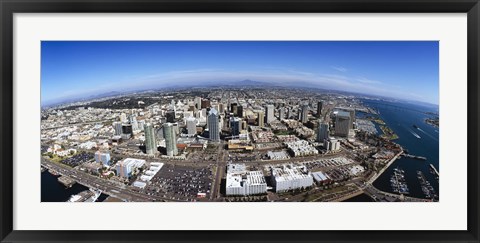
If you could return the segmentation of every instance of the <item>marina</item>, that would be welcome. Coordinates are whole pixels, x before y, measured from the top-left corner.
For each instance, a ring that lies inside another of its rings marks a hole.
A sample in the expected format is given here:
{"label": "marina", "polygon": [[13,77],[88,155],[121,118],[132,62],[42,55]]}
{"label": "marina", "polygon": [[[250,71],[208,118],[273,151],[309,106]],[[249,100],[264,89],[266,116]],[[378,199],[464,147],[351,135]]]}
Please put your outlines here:
{"label": "marina", "polygon": [[427,199],[438,200],[438,196],[435,191],[435,190],[428,180],[425,177],[421,171],[417,171],[417,178],[419,179],[422,191]]}
{"label": "marina", "polygon": [[390,179],[391,185],[393,192],[399,193],[402,194],[409,194],[409,189],[406,182],[404,172],[405,174],[404,170],[401,169],[397,167],[397,168],[394,169],[394,172]]}

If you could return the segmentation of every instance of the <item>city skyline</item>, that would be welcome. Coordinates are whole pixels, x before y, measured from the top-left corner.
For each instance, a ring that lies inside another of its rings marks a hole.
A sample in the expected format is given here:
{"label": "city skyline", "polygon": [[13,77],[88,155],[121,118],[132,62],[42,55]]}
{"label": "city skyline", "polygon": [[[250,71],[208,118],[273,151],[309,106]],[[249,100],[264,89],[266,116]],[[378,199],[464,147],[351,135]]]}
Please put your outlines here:
{"label": "city skyline", "polygon": [[438,41],[432,41],[251,41],[42,41],[42,66],[41,79],[42,105],[46,105],[70,98],[80,98],[115,91],[126,92],[144,89],[159,89],[179,86],[210,85],[221,83],[237,82],[248,79],[274,85],[302,86],[351,92],[438,104],[439,79],[438,74]]}

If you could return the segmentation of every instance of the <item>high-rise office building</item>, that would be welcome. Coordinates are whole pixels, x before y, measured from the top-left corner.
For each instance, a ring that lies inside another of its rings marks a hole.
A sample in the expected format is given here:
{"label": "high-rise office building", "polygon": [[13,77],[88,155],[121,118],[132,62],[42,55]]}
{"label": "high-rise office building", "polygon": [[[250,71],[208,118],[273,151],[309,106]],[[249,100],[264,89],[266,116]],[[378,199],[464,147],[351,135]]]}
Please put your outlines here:
{"label": "high-rise office building", "polygon": [[144,125],[145,139],[146,154],[150,155],[154,155],[154,154],[157,150],[155,134],[154,129],[151,123],[147,123]]}
{"label": "high-rise office building", "polygon": [[166,121],[170,123],[176,122],[175,121],[175,112],[176,111],[170,110],[166,112]]}
{"label": "high-rise office building", "polygon": [[132,126],[133,131],[137,131],[139,130],[138,125],[138,123],[136,119],[136,116],[132,114],[132,116],[131,114],[128,118],[129,122]]}
{"label": "high-rise office building", "polygon": [[178,151],[176,143],[176,136],[173,125],[172,123],[165,123],[163,127],[163,131],[165,140],[166,150],[167,156],[176,156],[178,153]]}
{"label": "high-rise office building", "polygon": [[201,102],[201,108],[207,108],[211,107],[210,100],[206,99],[202,99]]}
{"label": "high-rise office building", "polygon": [[219,118],[218,113],[216,109],[211,109],[208,116],[208,122],[209,136],[210,140],[214,141],[218,141],[220,140],[219,123]]}
{"label": "high-rise office building", "polygon": [[280,107],[279,110],[279,120],[283,120],[285,117],[285,107]]}
{"label": "high-rise office building", "polygon": [[132,125],[130,124],[122,124],[122,135],[121,135],[123,139],[127,139],[131,138],[132,134],[133,134]]}
{"label": "high-rise office building", "polygon": [[191,136],[196,134],[197,133],[196,128],[196,119],[192,117],[190,117],[186,119],[187,133],[187,134]]}
{"label": "high-rise office building", "polygon": [[292,108],[289,108],[287,114],[287,119],[290,119],[292,116]]}
{"label": "high-rise office building", "polygon": [[121,113],[120,117],[119,118],[120,122],[125,123],[127,122],[127,117],[125,113]]}
{"label": "high-rise office building", "polygon": [[324,122],[319,122],[317,133],[317,142],[324,142],[324,140],[329,138],[329,124]]}
{"label": "high-rise office building", "polygon": [[350,129],[354,129],[354,123],[356,119],[355,118],[355,109],[351,109],[349,110],[348,110],[350,114]]}
{"label": "high-rise office building", "polygon": [[114,128],[115,133],[113,134],[117,135],[121,135],[122,133],[122,123],[120,122],[113,122],[113,124],[112,124]]}
{"label": "high-rise office building", "polygon": [[350,112],[340,111],[338,111],[335,122],[335,135],[338,136],[346,137],[348,136],[351,124]]}
{"label": "high-rise office building", "polygon": [[321,101],[320,100],[317,104],[317,118],[320,118],[322,114],[323,102]]}
{"label": "high-rise office building", "polygon": [[195,101],[194,99],[196,109],[200,109],[202,108],[201,105],[202,98],[200,97],[195,97]]}
{"label": "high-rise office building", "polygon": [[233,116],[230,120],[230,127],[232,136],[238,136],[240,134],[241,126],[241,119],[234,117]]}
{"label": "high-rise office building", "polygon": [[217,111],[221,114],[224,113],[225,109],[225,107],[224,103],[219,103],[218,106],[219,110]]}
{"label": "high-rise office building", "polygon": [[230,106],[230,113],[233,113],[235,115],[237,114],[237,110],[238,106],[237,103],[232,103]]}
{"label": "high-rise office building", "polygon": [[266,117],[266,122],[269,123],[275,120],[274,113],[274,106],[272,105],[268,105],[265,107]]}
{"label": "high-rise office building", "polygon": [[308,121],[307,117],[308,119],[308,105],[303,105],[300,111],[300,120],[302,123],[306,123]]}
{"label": "high-rise office building", "polygon": [[258,111],[257,114],[257,125],[260,127],[264,127],[264,124],[265,116],[263,111]]}
{"label": "high-rise office building", "polygon": [[105,152],[97,151],[95,154],[95,159],[97,163],[100,163],[106,166],[108,166],[110,163],[110,154],[109,152]]}
{"label": "high-rise office building", "polygon": [[243,106],[239,105],[238,107],[237,105],[237,111],[235,115],[238,117],[242,118],[243,116]]}

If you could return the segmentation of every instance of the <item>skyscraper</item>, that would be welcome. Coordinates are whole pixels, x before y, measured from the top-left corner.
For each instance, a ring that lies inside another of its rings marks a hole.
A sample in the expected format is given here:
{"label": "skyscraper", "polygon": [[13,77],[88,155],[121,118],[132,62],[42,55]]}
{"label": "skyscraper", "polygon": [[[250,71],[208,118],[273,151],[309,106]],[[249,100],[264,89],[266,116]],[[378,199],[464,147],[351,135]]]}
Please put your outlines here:
{"label": "skyscraper", "polygon": [[171,123],[175,122],[175,112],[176,111],[170,110],[166,112],[166,121]]}
{"label": "skyscraper", "polygon": [[237,103],[233,103],[229,106],[231,106],[230,109],[231,107],[230,112],[233,113],[235,115],[237,115],[237,110],[238,106]]}
{"label": "skyscraper", "polygon": [[137,131],[139,130],[138,125],[138,123],[136,119],[136,116],[132,114],[132,116],[131,114],[128,118],[129,122],[132,126],[133,131]]}
{"label": "skyscraper", "polygon": [[306,123],[308,121],[307,117],[308,119],[308,105],[303,105],[300,112],[301,112],[300,116],[300,120],[302,123]]}
{"label": "skyscraper", "polygon": [[335,135],[338,136],[347,137],[349,133],[351,121],[350,114],[349,112],[341,111],[339,111],[336,116],[335,125]]}
{"label": "skyscraper", "polygon": [[195,101],[194,99],[196,109],[200,109],[202,108],[201,105],[202,98],[200,97],[195,97]]}
{"label": "skyscraper", "polygon": [[100,163],[106,166],[108,166],[110,163],[110,154],[109,152],[105,152],[97,151],[95,154],[95,159],[97,163]]}
{"label": "skyscraper", "polygon": [[122,124],[122,137],[123,139],[127,139],[131,138],[132,134],[133,134],[132,129],[132,125],[130,124]]}
{"label": "skyscraper", "polygon": [[113,124],[112,124],[114,128],[115,132],[115,135],[121,135],[122,133],[122,123],[120,122],[113,122]]}
{"label": "skyscraper", "polygon": [[288,111],[287,115],[287,119],[290,119],[292,116],[292,108],[289,108]]}
{"label": "skyscraper", "polygon": [[323,102],[321,101],[320,100],[317,104],[317,118],[320,118],[322,114]]}
{"label": "skyscraper", "polygon": [[265,107],[266,111],[266,122],[269,123],[275,120],[274,113],[274,106],[272,105],[268,105]]}
{"label": "skyscraper", "polygon": [[351,109],[349,110],[350,116],[350,129],[354,129],[354,123],[356,119],[355,118],[355,109]]}
{"label": "skyscraper", "polygon": [[243,116],[243,108],[240,104],[238,107],[237,105],[237,111],[236,116],[242,118]]}
{"label": "skyscraper", "polygon": [[210,140],[215,141],[219,141],[220,139],[219,126],[219,122],[218,113],[216,109],[212,108],[209,113],[208,118],[208,122],[209,136]]}
{"label": "skyscraper", "polygon": [[190,117],[186,119],[187,130],[187,134],[191,136],[191,135],[195,135],[197,133],[196,130],[196,119],[192,117]]}
{"label": "skyscraper", "polygon": [[319,124],[317,132],[317,142],[324,142],[324,140],[329,138],[329,124],[324,122],[319,122]]}
{"label": "skyscraper", "polygon": [[285,117],[285,109],[284,107],[280,107],[279,110],[279,120],[283,120]]}
{"label": "skyscraper", "polygon": [[234,117],[233,116],[230,120],[230,124],[231,132],[232,136],[238,136],[240,134],[241,126],[241,119]]}
{"label": "skyscraper", "polygon": [[262,111],[258,111],[257,114],[257,125],[260,127],[264,127],[264,118],[265,120],[264,112]]}
{"label": "skyscraper", "polygon": [[225,109],[225,105],[222,103],[220,103],[218,104],[219,110],[218,109],[219,113],[224,113]]}
{"label": "skyscraper", "polygon": [[208,108],[212,105],[210,105],[210,100],[206,99],[202,99],[201,102],[201,108]]}
{"label": "skyscraper", "polygon": [[119,118],[120,122],[125,123],[127,122],[127,118],[125,113],[121,113],[120,117]]}
{"label": "skyscraper", "polygon": [[175,156],[178,154],[178,150],[176,144],[176,137],[173,125],[172,123],[166,123],[165,125],[164,123],[163,129],[166,147],[166,150],[167,156]]}
{"label": "skyscraper", "polygon": [[155,135],[153,127],[151,123],[147,123],[144,125],[145,139],[146,154],[151,155],[153,155],[157,149]]}

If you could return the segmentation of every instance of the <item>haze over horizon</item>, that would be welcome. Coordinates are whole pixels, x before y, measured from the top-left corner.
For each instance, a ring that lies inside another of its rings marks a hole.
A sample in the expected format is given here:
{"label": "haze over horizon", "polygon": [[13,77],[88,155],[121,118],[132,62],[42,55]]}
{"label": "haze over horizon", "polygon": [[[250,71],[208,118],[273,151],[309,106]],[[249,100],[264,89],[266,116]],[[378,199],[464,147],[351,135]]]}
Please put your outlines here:
{"label": "haze over horizon", "polygon": [[229,83],[244,80],[252,80],[282,86],[300,86],[343,91],[437,104],[439,100],[439,58],[438,41],[203,41],[42,41],[41,70],[41,104],[46,105],[68,99],[86,97],[114,91],[125,92],[144,89],[154,89],[181,86],[197,86]]}

